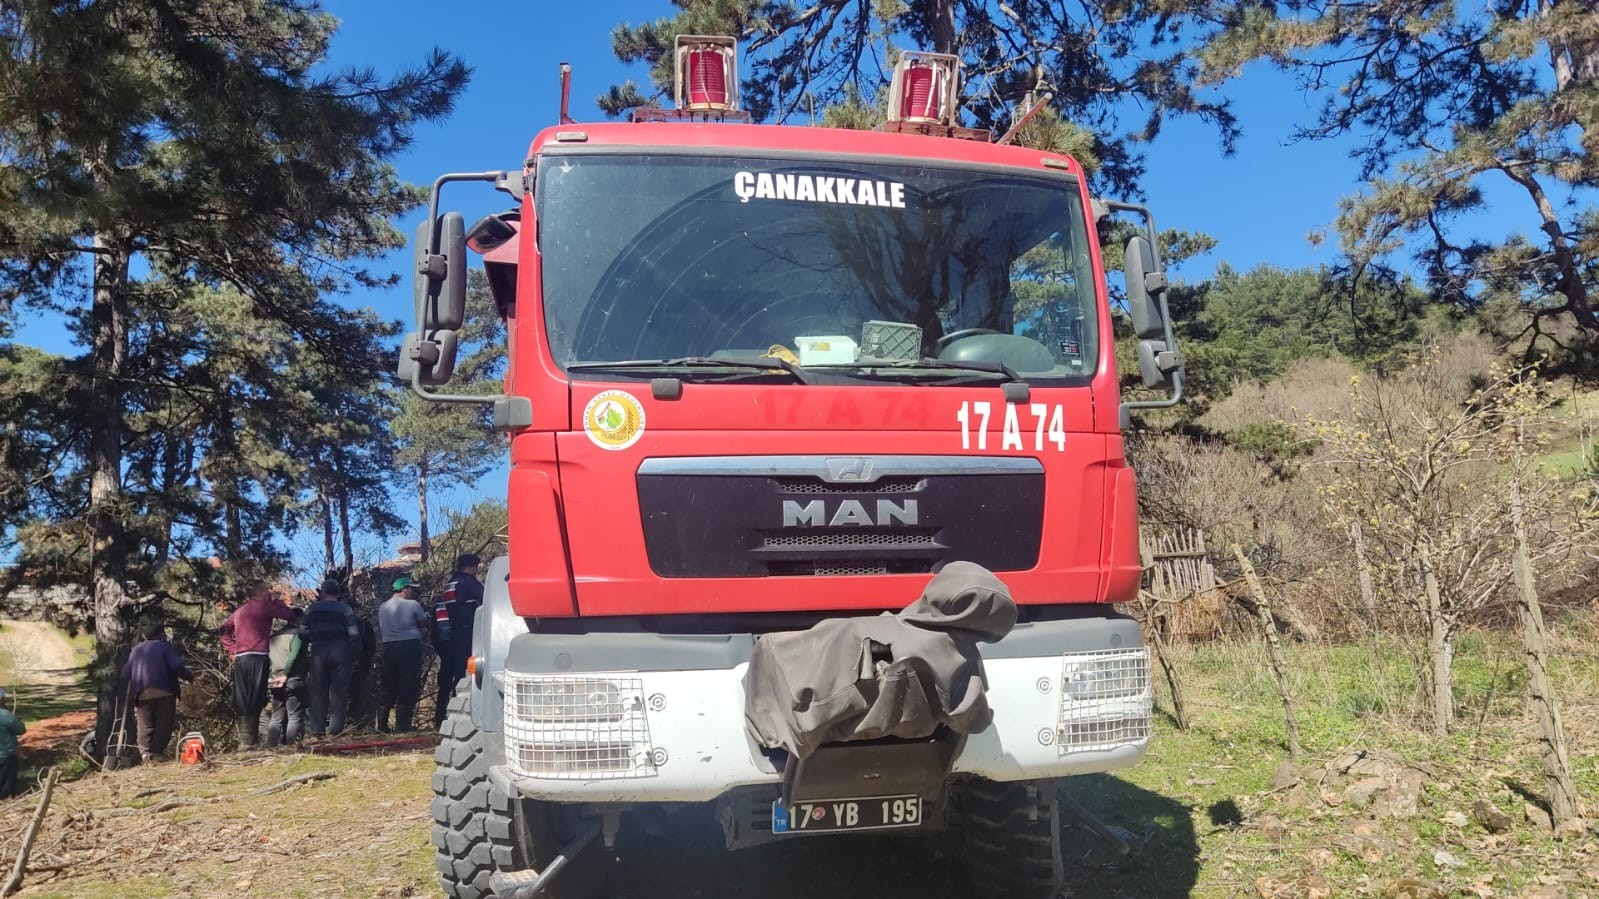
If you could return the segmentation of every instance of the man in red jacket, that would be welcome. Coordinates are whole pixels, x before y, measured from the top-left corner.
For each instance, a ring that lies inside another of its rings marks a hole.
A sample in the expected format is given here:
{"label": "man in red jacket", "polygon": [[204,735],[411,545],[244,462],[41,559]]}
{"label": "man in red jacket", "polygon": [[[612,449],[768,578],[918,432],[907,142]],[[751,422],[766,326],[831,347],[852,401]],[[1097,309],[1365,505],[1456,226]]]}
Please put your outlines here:
{"label": "man in red jacket", "polygon": [[223,624],[220,631],[221,644],[233,659],[233,701],[239,729],[239,749],[255,749],[260,741],[260,715],[267,702],[270,667],[269,645],[273,620],[293,621],[298,614],[275,597],[266,581],[251,582],[246,593],[246,602],[233,612]]}

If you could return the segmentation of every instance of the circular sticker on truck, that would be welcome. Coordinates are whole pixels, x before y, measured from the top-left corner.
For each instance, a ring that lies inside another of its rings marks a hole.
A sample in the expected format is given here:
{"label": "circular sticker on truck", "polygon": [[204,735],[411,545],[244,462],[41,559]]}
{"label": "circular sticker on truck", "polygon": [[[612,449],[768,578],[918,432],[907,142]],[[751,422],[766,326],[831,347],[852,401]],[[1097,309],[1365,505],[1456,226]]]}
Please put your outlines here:
{"label": "circular sticker on truck", "polygon": [[634,445],[643,434],[645,426],[645,413],[643,407],[633,395],[621,390],[607,390],[596,395],[585,406],[583,414],[584,429],[592,442],[605,450],[624,450]]}

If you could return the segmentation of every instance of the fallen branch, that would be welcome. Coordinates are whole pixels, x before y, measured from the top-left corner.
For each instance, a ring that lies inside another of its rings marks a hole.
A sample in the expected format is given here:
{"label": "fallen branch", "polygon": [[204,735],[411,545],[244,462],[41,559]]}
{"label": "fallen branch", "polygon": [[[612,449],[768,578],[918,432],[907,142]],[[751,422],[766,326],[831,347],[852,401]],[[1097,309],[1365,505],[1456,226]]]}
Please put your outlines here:
{"label": "fallen branch", "polygon": [[266,795],[278,792],[300,784],[335,778],[335,772],[314,772],[293,777],[276,784],[250,791],[249,795]]}
{"label": "fallen branch", "polygon": [[118,817],[139,814],[154,814],[188,806],[211,803],[219,801],[221,797],[196,798],[188,798],[174,797],[147,807],[121,807],[96,813],[101,817]]}
{"label": "fallen branch", "polygon": [[51,767],[43,787],[43,792],[37,809],[25,833],[10,877],[0,890],[0,897],[9,896],[20,887],[24,877],[28,857],[40,827],[48,811],[59,773],[57,768]]}

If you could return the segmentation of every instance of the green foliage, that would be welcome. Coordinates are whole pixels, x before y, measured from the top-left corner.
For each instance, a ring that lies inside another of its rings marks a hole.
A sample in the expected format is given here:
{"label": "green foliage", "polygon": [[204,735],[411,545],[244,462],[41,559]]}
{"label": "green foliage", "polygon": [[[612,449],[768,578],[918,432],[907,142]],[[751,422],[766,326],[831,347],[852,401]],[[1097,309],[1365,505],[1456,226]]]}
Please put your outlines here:
{"label": "green foliage", "polygon": [[[305,487],[310,437],[328,421],[380,420],[341,402],[317,412],[305,379],[317,370],[330,389],[368,393],[389,367],[372,316],[345,311],[329,296],[352,287],[391,283],[366,263],[404,243],[392,219],[419,203],[420,191],[400,180],[390,161],[408,145],[417,125],[445,117],[469,77],[464,63],[436,49],[417,66],[387,79],[366,68],[341,68],[327,58],[337,21],[315,4],[284,0],[211,0],[66,4],[20,0],[0,12],[0,254],[0,316],[47,308],[63,315],[88,353],[67,363],[52,406],[27,400],[45,389],[41,380],[0,402],[38,413],[25,437],[0,450],[24,463],[24,488],[0,484],[0,533],[28,519],[85,521],[93,536],[88,565],[101,663],[100,746],[107,746],[114,704],[116,657],[129,643],[130,594],[150,598],[170,557],[220,548],[234,576],[276,561],[274,538],[290,527],[289,511]],[[323,433],[324,444],[335,448],[362,437],[360,426]],[[75,490],[57,501],[38,486],[51,477]]]}
{"label": "green foliage", "polygon": [[409,574],[419,587],[419,597],[426,601],[441,591],[459,555],[469,553],[480,555],[484,564],[483,575],[489,560],[507,553],[508,508],[505,503],[497,500],[479,502],[464,513],[448,512],[444,515],[441,535],[427,559],[416,566]]}
{"label": "green foliage", "polygon": [[1311,455],[1315,448],[1315,443],[1308,440],[1294,428],[1281,422],[1264,422],[1244,425],[1227,435],[1228,443],[1238,449],[1252,454],[1270,463],[1280,464]]}
{"label": "green foliage", "polygon": [[1381,291],[1373,283],[1356,290],[1325,269],[1286,270],[1264,265],[1241,275],[1223,262],[1205,287],[1202,306],[1192,317],[1176,314],[1189,361],[1190,383],[1198,396],[1214,401],[1227,396],[1240,381],[1272,381],[1301,358],[1340,355],[1357,361],[1374,362],[1387,358],[1396,350],[1414,345],[1423,316],[1424,297],[1408,284]]}
{"label": "green foliage", "polygon": [[[1426,0],[1326,4],[1311,0],[1266,5],[1251,1],[1227,5],[1228,28],[1212,37],[1202,54],[1207,81],[1236,77],[1249,61],[1264,58],[1293,71],[1324,96],[1320,115],[1298,135],[1313,139],[1354,137],[1366,187],[1345,201],[1337,228],[1352,276],[1383,275],[1387,259],[1409,249],[1425,272],[1431,297],[1471,311],[1498,299],[1518,306],[1530,345],[1560,340],[1559,329],[1574,326],[1587,345],[1599,334],[1599,316],[1591,293],[1599,265],[1599,219],[1588,191],[1599,177],[1599,13],[1592,4],[1569,2],[1497,5],[1468,12]],[[1492,219],[1505,230],[1491,241],[1480,236],[1481,215],[1459,227],[1465,214],[1488,211],[1484,190],[1489,184],[1509,189],[1516,202],[1495,205]]]}
{"label": "green foliage", "polygon": [[[617,58],[650,66],[648,88],[628,80],[596,98],[600,108],[613,117],[671,96],[674,37],[680,34],[735,35],[741,42],[742,102],[757,121],[780,122],[833,110],[832,126],[859,128],[874,120],[876,104],[862,99],[879,97],[900,51],[911,48],[958,54],[965,70],[962,103],[967,123],[999,133],[1009,129],[1015,109],[1031,91],[1053,91],[1053,112],[1042,113],[1024,132],[1022,145],[1070,151],[1083,161],[1096,160],[1105,184],[1119,193],[1132,194],[1143,168],[1141,144],[1153,139],[1170,116],[1192,116],[1215,126],[1225,152],[1239,132],[1228,103],[1195,88],[1196,63],[1177,37],[1212,27],[1198,16],[1209,8],[1188,0],[1083,5],[1072,9],[1033,2],[998,3],[993,0],[881,0],[869,3],[790,4],[784,0],[676,0],[673,15],[644,23],[618,25],[611,38]],[[1128,124],[1122,117],[1136,105],[1143,119]]]}

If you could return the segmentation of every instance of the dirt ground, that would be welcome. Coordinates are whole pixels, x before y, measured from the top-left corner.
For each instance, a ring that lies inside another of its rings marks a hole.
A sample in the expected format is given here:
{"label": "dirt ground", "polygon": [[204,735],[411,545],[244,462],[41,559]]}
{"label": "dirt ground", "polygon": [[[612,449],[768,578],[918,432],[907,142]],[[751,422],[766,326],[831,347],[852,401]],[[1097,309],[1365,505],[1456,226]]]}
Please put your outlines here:
{"label": "dirt ground", "polygon": [[[22,896],[98,899],[177,896],[400,897],[437,895],[427,812],[430,753],[355,758],[257,754],[225,757],[199,771],[166,765],[93,776],[59,787],[30,863]],[[610,899],[814,899],[820,895],[840,899],[967,899],[985,895],[967,884],[954,860],[934,854],[925,843],[881,838],[811,838],[729,854],[709,814],[630,821],[614,855],[596,847],[582,874],[600,878]],[[13,857],[37,796],[0,804],[0,860]],[[1095,837],[1081,833],[1073,843],[1076,855],[1103,859],[1109,855]],[[261,789],[310,773],[331,773],[333,777],[262,795]],[[1187,896],[1186,884],[1171,891],[1146,895]],[[1069,896],[1099,896],[1100,890],[1072,891]],[[1078,858],[1080,876],[1096,869]]]}
{"label": "dirt ground", "polygon": [[15,684],[43,686],[76,684],[80,676],[82,661],[77,651],[57,627],[44,622],[11,620],[0,620],[0,659]]}

